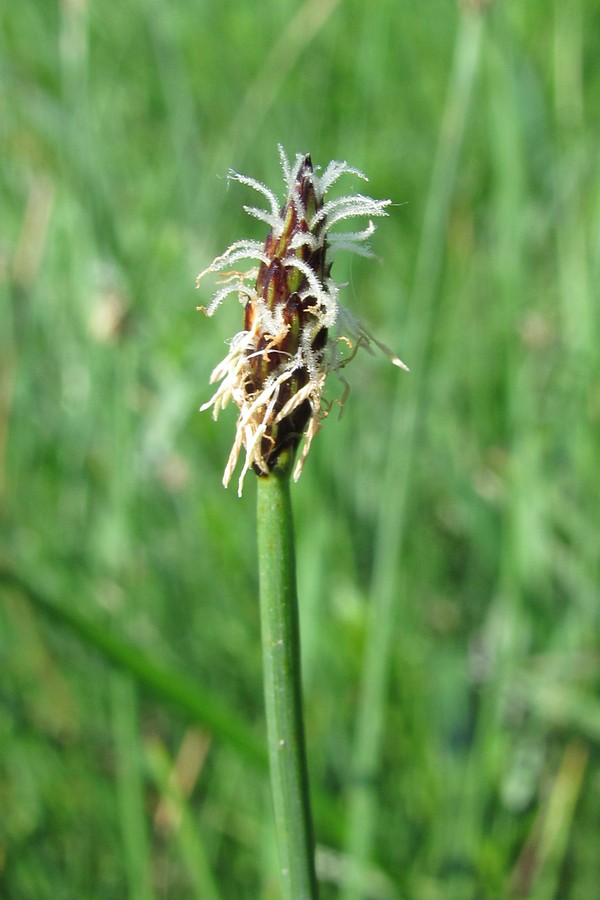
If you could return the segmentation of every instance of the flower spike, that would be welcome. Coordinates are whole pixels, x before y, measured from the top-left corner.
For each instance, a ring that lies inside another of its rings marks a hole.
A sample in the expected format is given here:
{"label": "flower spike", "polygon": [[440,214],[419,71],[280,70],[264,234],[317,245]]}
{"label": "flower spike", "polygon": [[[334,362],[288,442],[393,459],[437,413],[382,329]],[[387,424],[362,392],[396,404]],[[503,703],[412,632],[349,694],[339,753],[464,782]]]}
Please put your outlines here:
{"label": "flower spike", "polygon": [[[330,277],[329,252],[343,249],[365,256],[372,256],[368,241],[375,228],[372,218],[386,216],[390,200],[377,200],[359,193],[324,202],[325,193],[344,173],[367,180],[365,174],[343,162],[331,161],[321,176],[313,167],[310,155],[297,154],[292,165],[280,145],[279,150],[287,196],[281,208],[269,188],[251,178],[230,171],[229,177],[261,193],[269,203],[268,211],[244,205],[245,212],[271,226],[264,245],[252,240],[238,240],[198,275],[197,284],[210,272],[220,277],[221,283],[208,307],[198,307],[211,317],[224,298],[235,292],[244,307],[244,327],[229,343],[229,352],[213,371],[209,382],[221,382],[213,396],[201,409],[212,408],[214,419],[232,399],[239,409],[236,435],[222,481],[227,487],[243,447],[246,455],[237,489],[241,497],[245,473],[251,468],[259,475],[269,475],[284,450],[295,452],[303,437],[304,443],[293,477],[298,480],[311,443],[331,405],[322,399],[327,375],[344,367],[360,348],[374,345],[386,353],[397,367],[408,368],[338,303],[339,286]],[[360,231],[330,233],[331,227],[342,219],[367,216],[369,225]],[[253,266],[243,273],[229,268],[241,260],[249,260]],[[344,331],[331,336],[333,326]]]}

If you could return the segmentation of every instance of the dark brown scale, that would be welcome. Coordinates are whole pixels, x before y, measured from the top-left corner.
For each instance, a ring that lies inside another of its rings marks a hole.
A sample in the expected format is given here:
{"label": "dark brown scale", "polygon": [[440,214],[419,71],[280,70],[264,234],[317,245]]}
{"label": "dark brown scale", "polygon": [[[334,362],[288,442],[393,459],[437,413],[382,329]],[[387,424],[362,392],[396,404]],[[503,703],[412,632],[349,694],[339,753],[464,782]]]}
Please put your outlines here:
{"label": "dark brown scale", "polygon": [[[300,334],[316,318],[310,310],[317,301],[310,294],[300,301],[300,295],[307,287],[307,279],[296,268],[282,265],[283,258],[293,255],[307,264],[321,282],[330,272],[325,262],[326,244],[314,251],[305,245],[290,251],[290,243],[297,233],[309,233],[307,218],[311,218],[318,209],[312,178],[311,155],[307,155],[299,172],[295,187],[307,217],[299,218],[297,203],[292,196],[282,208],[281,217],[284,224],[283,234],[276,238],[271,230],[266,238],[264,251],[270,263],[261,262],[255,289],[273,311],[279,305],[284,305],[283,317],[288,329],[284,337],[275,342],[270,334],[259,334],[250,362],[251,375],[245,388],[252,397],[261,391],[268,377],[278,372],[297,352]],[[270,472],[282,451],[298,445],[311,414],[311,406],[308,399],[269,430],[263,439],[261,452]],[[307,384],[310,377],[306,368],[300,368],[281,385],[277,405],[273,414],[273,419],[294,394]],[[249,331],[253,328],[256,312],[253,301],[248,301],[245,308],[244,328]],[[320,351],[326,346],[328,329],[321,328],[314,337],[312,344],[313,350]],[[316,227],[317,234],[323,228],[324,222],[320,222]],[[255,467],[257,474],[265,474]]]}

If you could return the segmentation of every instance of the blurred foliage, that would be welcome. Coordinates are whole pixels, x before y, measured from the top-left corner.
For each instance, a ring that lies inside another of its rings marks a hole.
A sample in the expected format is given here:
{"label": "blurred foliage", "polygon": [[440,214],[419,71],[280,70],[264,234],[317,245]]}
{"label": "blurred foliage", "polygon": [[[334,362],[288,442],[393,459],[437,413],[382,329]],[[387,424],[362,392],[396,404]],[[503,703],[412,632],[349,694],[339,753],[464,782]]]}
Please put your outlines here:
{"label": "blurred foliage", "polygon": [[233,300],[210,322],[195,312],[194,275],[233,240],[263,233],[241,210],[249,195],[223,178],[231,166],[280,189],[276,142],[292,153],[310,150],[316,163],[343,158],[370,174],[369,192],[397,203],[373,239],[381,264],[354,258],[335,261],[334,277],[348,282],[343,301],[411,365],[411,375],[400,374],[382,357],[359,356],[347,372],[353,390],[341,420],[326,423],[295,489],[309,751],[324,899],[344,893],[351,852],[370,858],[353,896],[423,900],[514,897],[589,899],[598,893],[600,705],[598,546],[600,180],[598,176],[600,18],[593,0],[508,0],[459,6],[449,0],[370,4],[341,0],[248,4],[183,0],[176,4],[66,0],[5,4],[0,15],[0,664],[0,894],[7,899],[277,897],[277,878],[269,799],[260,749],[263,721],[251,479],[242,500],[219,484],[233,434],[234,412],[216,425],[196,408],[209,397],[208,376],[241,318]]}

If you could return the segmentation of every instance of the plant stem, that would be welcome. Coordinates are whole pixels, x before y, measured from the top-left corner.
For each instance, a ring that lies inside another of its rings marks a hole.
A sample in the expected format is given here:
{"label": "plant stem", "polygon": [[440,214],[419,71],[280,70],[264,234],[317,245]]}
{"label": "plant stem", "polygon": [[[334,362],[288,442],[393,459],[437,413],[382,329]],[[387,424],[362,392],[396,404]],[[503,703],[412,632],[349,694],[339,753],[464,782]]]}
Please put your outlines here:
{"label": "plant stem", "polygon": [[271,781],[282,885],[283,900],[316,900],[318,893],[314,862],[314,849],[302,711],[300,649],[293,524],[289,484],[292,460],[282,456],[276,469],[267,477],[258,477],[257,512],[257,526],[265,701]]}

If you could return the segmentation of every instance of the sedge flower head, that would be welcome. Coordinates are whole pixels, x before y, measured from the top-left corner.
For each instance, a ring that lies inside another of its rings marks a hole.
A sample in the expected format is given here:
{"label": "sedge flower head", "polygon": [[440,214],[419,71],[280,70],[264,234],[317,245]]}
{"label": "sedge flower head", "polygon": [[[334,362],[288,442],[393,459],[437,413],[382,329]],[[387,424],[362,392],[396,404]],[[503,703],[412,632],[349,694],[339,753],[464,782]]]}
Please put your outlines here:
{"label": "sedge flower head", "polygon": [[[331,161],[322,173],[313,167],[310,155],[297,154],[293,165],[279,147],[287,197],[282,205],[272,191],[254,179],[230,171],[230,178],[257,191],[267,200],[268,209],[244,206],[245,212],[270,226],[265,244],[252,240],[238,240],[198,275],[197,284],[209,273],[216,273],[222,282],[208,307],[198,307],[211,317],[227,296],[234,294],[244,306],[244,327],[229,342],[229,352],[213,371],[210,383],[220,382],[216,392],[200,410],[212,408],[214,419],[232,399],[239,409],[235,440],[224,472],[223,483],[228,484],[243,448],[246,453],[237,491],[241,495],[245,474],[252,467],[258,475],[269,475],[284,451],[294,453],[303,438],[304,443],[293,477],[297,481],[312,441],[330,407],[323,394],[328,374],[342,369],[361,347],[377,346],[389,355],[395,365],[407,368],[338,302],[340,287],[330,276],[332,255],[339,250],[348,250],[364,256],[372,256],[368,241],[375,228],[373,218],[385,216],[391,201],[374,199],[361,193],[325,200],[329,188],[345,173],[367,181],[365,174],[343,162]],[[366,227],[359,231],[331,232],[332,227],[344,220],[365,216],[369,220]],[[239,263],[251,263],[248,269],[238,271]]]}

